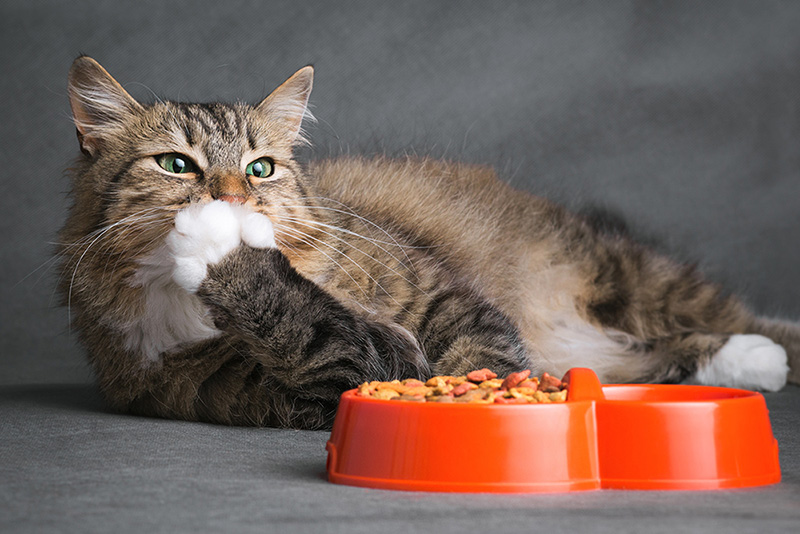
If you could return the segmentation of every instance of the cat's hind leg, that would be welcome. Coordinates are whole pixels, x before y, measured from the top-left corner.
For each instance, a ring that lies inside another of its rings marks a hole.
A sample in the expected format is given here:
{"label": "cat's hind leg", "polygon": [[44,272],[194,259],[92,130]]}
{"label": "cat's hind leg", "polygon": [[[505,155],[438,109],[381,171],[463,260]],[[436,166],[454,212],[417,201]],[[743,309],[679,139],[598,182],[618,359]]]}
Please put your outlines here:
{"label": "cat's hind leg", "polygon": [[798,353],[790,351],[799,347],[784,347],[783,340],[773,332],[755,333],[748,329],[745,333],[725,333],[687,332],[665,337],[644,344],[650,347],[642,356],[648,363],[647,372],[635,380],[657,383],[681,383],[728,387],[762,391],[779,391],[789,382],[799,383],[800,377]]}
{"label": "cat's hind leg", "polygon": [[646,345],[647,349],[641,353],[646,369],[635,381],[674,382],[692,381],[696,383],[775,391],[785,385],[790,368],[789,381],[800,381],[800,324],[757,319],[739,300],[724,293],[721,288],[705,280],[693,266],[677,264],[639,248],[624,240],[602,241],[603,246],[597,248],[594,266],[598,270],[586,308],[586,315],[606,328],[613,328],[629,334]]}
{"label": "cat's hind leg", "polygon": [[754,334],[727,334],[696,332],[688,332],[663,338],[651,343],[650,359],[654,366],[640,379],[648,382],[697,384],[767,391],[777,391],[786,384],[788,368],[786,350],[765,336]]}
{"label": "cat's hind leg", "polygon": [[[608,360],[616,365],[608,368],[604,374],[598,373],[603,381],[662,383],[682,383],[729,387],[765,391],[778,391],[790,380],[790,358],[783,346],[773,341],[777,336],[767,336],[754,333],[737,334],[688,331],[643,342],[631,348],[619,347],[629,354],[625,359]],[[638,361],[638,368],[632,365]]]}

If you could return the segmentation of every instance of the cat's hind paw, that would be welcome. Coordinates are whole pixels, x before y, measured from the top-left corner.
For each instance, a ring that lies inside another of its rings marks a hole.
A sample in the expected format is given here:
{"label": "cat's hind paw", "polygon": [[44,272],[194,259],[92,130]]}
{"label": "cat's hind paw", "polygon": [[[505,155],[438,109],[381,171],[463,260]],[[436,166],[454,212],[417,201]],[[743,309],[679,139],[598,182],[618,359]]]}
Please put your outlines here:
{"label": "cat's hind paw", "polygon": [[752,335],[732,335],[728,341],[712,358],[706,365],[698,369],[691,382],[700,384],[733,387],[756,390],[773,391],[780,390],[786,384],[788,372],[787,355],[783,347],[766,337],[754,334]]}

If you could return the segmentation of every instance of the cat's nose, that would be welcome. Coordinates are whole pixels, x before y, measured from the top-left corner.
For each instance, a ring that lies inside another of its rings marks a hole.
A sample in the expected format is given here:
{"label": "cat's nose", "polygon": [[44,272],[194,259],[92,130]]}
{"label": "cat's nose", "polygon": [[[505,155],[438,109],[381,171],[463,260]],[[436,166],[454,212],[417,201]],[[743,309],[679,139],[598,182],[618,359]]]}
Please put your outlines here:
{"label": "cat's nose", "polygon": [[248,197],[248,193],[247,188],[242,179],[238,176],[228,174],[225,174],[214,177],[210,182],[210,194],[215,200],[219,200],[235,204],[241,204],[245,203]]}

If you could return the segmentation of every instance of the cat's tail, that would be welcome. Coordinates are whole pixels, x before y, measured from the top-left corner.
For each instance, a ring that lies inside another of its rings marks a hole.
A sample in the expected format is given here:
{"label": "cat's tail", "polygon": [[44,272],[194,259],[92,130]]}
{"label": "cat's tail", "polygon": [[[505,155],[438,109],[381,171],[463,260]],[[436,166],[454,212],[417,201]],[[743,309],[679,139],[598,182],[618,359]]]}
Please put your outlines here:
{"label": "cat's tail", "polygon": [[748,330],[748,333],[760,334],[771,339],[776,343],[782,346],[786,351],[789,365],[788,382],[796,384],[800,384],[800,323],[783,320],[767,318],[756,318]]}

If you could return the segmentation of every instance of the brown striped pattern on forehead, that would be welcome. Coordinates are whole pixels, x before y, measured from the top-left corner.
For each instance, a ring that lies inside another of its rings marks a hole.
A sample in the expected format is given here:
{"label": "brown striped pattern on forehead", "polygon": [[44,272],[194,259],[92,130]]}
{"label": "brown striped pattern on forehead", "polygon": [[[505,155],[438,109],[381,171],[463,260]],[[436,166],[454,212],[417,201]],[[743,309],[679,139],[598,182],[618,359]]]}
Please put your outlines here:
{"label": "brown striped pattern on forehead", "polygon": [[217,103],[195,104],[175,104],[185,122],[185,133],[187,133],[187,141],[190,145],[196,139],[204,137],[208,140],[215,140],[220,139],[229,143],[242,138],[244,129],[243,124],[246,118],[246,113],[241,108]]}
{"label": "brown striped pattern on forehead", "polygon": [[[187,145],[231,161],[246,151],[268,155],[275,155],[274,159],[287,161],[291,159],[296,139],[292,131],[287,131],[284,122],[268,111],[260,111],[246,104],[160,102],[153,105],[150,111],[159,117],[158,126],[164,130],[180,136]],[[149,132],[157,135],[159,131]]]}
{"label": "brown striped pattern on forehead", "polygon": [[204,152],[209,162],[239,166],[241,156],[246,149],[252,149],[248,139],[248,131],[251,127],[247,123],[250,119],[247,108],[240,106],[215,103],[193,104],[168,102],[161,105],[162,109],[154,109],[162,118],[161,126],[176,135],[180,135],[188,146]]}

